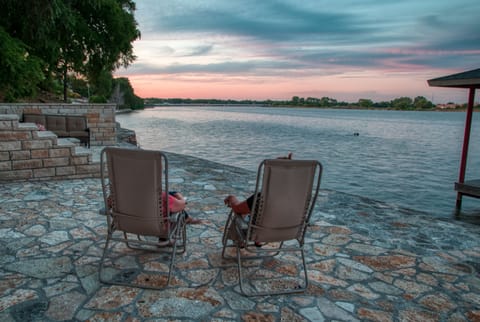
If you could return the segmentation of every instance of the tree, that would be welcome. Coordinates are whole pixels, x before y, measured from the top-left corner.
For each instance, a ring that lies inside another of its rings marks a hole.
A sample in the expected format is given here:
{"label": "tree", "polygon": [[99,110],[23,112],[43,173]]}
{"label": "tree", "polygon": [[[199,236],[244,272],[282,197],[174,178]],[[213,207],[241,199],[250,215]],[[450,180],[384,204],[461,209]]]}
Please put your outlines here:
{"label": "tree", "polygon": [[[133,13],[135,9],[134,1],[127,0],[92,0],[88,1],[78,0],[69,0],[65,9],[65,17],[57,23],[61,26],[60,39],[60,54],[57,63],[57,67],[62,70],[64,75],[63,79],[66,80],[66,72],[71,71],[85,75],[93,85],[100,89],[104,87],[106,81],[111,80],[111,72],[122,66],[126,67],[135,60],[132,44],[140,35]],[[102,97],[106,93],[96,93]],[[65,94],[67,85],[65,82],[64,89]],[[112,88],[107,84],[106,88]]]}
{"label": "tree", "polygon": [[413,106],[417,109],[428,109],[433,108],[433,103],[427,100],[425,97],[421,96],[416,96],[413,102]]}
{"label": "tree", "polygon": [[139,97],[135,95],[132,87],[128,78],[117,78],[113,80],[114,91],[113,89],[113,100],[118,104],[120,109],[124,108],[139,109],[144,108],[144,101]]}
{"label": "tree", "polygon": [[[48,79],[49,75],[44,71],[48,70],[49,64],[43,57],[55,57],[53,47],[54,42],[49,38],[50,32],[53,27],[53,18],[57,1],[53,0],[27,0],[23,1],[7,0],[0,0],[0,29],[2,29],[2,38],[1,43],[2,47],[1,72],[4,76],[0,80],[0,90],[6,92],[5,100],[15,100],[22,97],[33,96],[37,88],[43,80]],[[9,76],[3,72],[11,73],[13,64],[15,72]],[[5,88],[10,86],[15,89],[10,91]],[[3,52],[6,47],[8,52]],[[63,1],[58,0],[58,4]]]}
{"label": "tree", "polygon": [[369,99],[361,99],[363,98],[359,99],[358,103],[357,104],[361,107],[372,107],[373,105],[373,101]]}
{"label": "tree", "polygon": [[42,64],[41,60],[29,54],[28,48],[20,41],[9,36],[1,26],[0,29],[0,93],[3,93],[3,100],[11,102],[18,98],[32,95],[35,93],[37,85],[43,80]]}
{"label": "tree", "polygon": [[91,83],[98,86],[105,81],[105,74],[110,74],[116,69],[122,66],[126,67],[134,61],[132,42],[141,36],[134,18],[135,3],[131,0],[25,0],[21,1],[11,0],[0,0],[0,5],[3,9],[0,13],[0,24],[11,37],[17,39],[31,49],[29,53],[44,63],[44,70],[46,80],[57,74],[63,81],[64,97],[66,101],[68,73],[83,75]]}
{"label": "tree", "polygon": [[82,77],[75,77],[75,75],[69,75],[68,80],[69,85],[72,92],[78,93],[81,97],[89,97],[90,95],[90,87],[87,81]]}
{"label": "tree", "polygon": [[113,85],[113,77],[111,72],[108,72],[104,70],[101,70],[96,76],[94,80],[90,83],[92,83],[92,92],[97,96],[102,97],[105,101],[106,103],[107,99],[111,96]]}
{"label": "tree", "polygon": [[322,97],[320,100],[320,106],[325,107],[331,106],[331,99],[328,97]]}
{"label": "tree", "polygon": [[308,97],[307,98],[305,101],[308,106],[318,106],[319,104],[319,100],[318,98]]}
{"label": "tree", "polygon": [[411,108],[413,103],[412,99],[408,97],[402,97],[392,100],[391,105],[394,108],[400,109],[404,109]]}
{"label": "tree", "polygon": [[376,102],[372,105],[375,107],[380,108],[387,108],[391,106],[391,102],[383,101],[379,101],[381,102]]}
{"label": "tree", "polygon": [[104,71],[112,71],[117,68],[122,67],[126,67],[136,59],[133,53],[132,42],[140,37],[140,33],[136,27],[136,22],[133,15],[135,9],[135,5],[133,1],[125,0],[105,0],[87,1],[77,0],[75,9],[81,13],[81,19],[83,26],[82,30],[87,32],[83,35],[79,35],[80,40],[87,38],[84,47],[84,57],[87,62],[85,66],[88,74],[92,80]]}

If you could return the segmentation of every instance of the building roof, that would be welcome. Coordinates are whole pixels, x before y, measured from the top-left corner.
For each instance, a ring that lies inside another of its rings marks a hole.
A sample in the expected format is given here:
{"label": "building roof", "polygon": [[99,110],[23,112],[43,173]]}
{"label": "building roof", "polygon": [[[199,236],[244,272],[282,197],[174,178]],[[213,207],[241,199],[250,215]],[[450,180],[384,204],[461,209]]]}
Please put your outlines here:
{"label": "building roof", "polygon": [[480,88],[480,68],[476,69],[446,76],[428,80],[429,86],[444,87],[469,88]]}

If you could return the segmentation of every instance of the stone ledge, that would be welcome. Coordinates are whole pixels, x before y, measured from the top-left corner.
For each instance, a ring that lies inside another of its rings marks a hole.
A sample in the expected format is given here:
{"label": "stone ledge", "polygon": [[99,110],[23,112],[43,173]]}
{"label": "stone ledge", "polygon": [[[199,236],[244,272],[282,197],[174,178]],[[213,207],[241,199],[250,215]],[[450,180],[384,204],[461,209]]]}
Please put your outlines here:
{"label": "stone ledge", "polygon": [[18,130],[24,130],[33,131],[38,130],[38,127],[33,123],[18,123]]}

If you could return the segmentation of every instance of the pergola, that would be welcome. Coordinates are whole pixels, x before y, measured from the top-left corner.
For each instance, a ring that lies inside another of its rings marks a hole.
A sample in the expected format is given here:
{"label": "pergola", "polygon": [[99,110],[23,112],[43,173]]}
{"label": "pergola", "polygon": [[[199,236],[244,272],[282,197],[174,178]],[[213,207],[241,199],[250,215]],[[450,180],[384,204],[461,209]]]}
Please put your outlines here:
{"label": "pergola", "polygon": [[463,145],[459,173],[458,182],[455,183],[455,190],[457,191],[456,206],[457,211],[461,210],[462,199],[463,195],[480,198],[480,179],[471,180],[465,181],[465,176],[468,152],[469,146],[471,126],[475,95],[475,90],[480,87],[480,69],[477,69],[428,80],[429,86],[459,88],[465,88],[469,89],[468,105],[467,106]]}

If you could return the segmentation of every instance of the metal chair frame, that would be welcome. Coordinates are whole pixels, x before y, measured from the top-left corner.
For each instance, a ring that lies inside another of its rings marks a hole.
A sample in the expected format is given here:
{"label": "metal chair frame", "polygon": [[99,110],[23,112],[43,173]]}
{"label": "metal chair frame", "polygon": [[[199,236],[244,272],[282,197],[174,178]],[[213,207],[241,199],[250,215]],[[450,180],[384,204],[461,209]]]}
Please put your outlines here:
{"label": "metal chair frame", "polygon": [[[310,189],[311,193],[305,209],[304,219],[299,227],[285,227],[279,228],[263,227],[257,224],[257,220],[262,214],[261,200],[263,197],[259,194],[261,187],[268,187],[269,176],[265,176],[265,168],[272,160],[264,160],[258,167],[251,218],[248,223],[242,220],[240,216],[231,211],[226,222],[222,242],[223,246],[222,253],[222,257],[226,259],[236,259],[239,278],[240,291],[243,295],[250,296],[256,296],[286,294],[304,292],[307,288],[309,283],[304,248],[304,244],[305,234],[318,196],[323,168],[320,162],[313,160],[295,160],[314,166],[313,177]],[[247,290],[245,283],[245,278],[242,265],[244,260],[259,259],[276,256],[282,252],[299,252],[301,256],[302,269],[303,273],[303,285],[298,285],[293,288],[287,288],[282,290],[269,292],[264,292],[252,290]],[[265,247],[259,248],[255,245],[255,236],[259,236],[262,229],[272,231],[286,229],[298,229],[299,234],[296,238],[285,240],[280,239],[275,241],[276,246]],[[240,239],[235,241],[229,238],[229,231],[234,228]],[[235,247],[236,251],[236,256],[230,256],[226,254],[226,249],[230,247]],[[292,162],[293,160],[276,160],[275,163],[282,162]],[[288,241],[294,241],[292,245],[284,245]],[[229,246],[229,240],[233,242]]]}
{"label": "metal chair frame", "polygon": [[[161,236],[144,235],[136,232],[129,232],[128,229],[124,230],[118,228],[114,209],[115,205],[110,207],[108,198],[112,195],[112,190],[111,182],[113,175],[109,170],[108,158],[117,151],[125,150],[138,153],[145,153],[149,155],[155,154],[155,157],[161,160],[163,174],[160,191],[168,192],[168,160],[165,154],[159,151],[142,150],[107,147],[102,150],[101,155],[101,179],[102,189],[106,211],[105,212],[107,223],[107,236],[100,261],[99,270],[99,278],[102,283],[150,289],[164,289],[170,285],[172,274],[174,270],[175,260],[177,254],[183,254],[186,250],[186,225],[185,221],[186,215],[185,211],[170,214],[167,196],[165,203],[159,202],[161,208],[158,212],[164,216],[158,220],[163,221],[166,226],[167,235]],[[106,278],[105,273],[106,266],[105,263],[111,251],[111,241],[126,243],[127,248],[143,251],[163,253],[171,254],[168,274],[156,274],[159,275],[167,275],[167,279],[165,285],[161,286],[147,285]],[[122,232],[124,237],[114,236],[114,232]],[[162,205],[167,206],[164,211]],[[135,236],[131,239],[129,235]]]}

